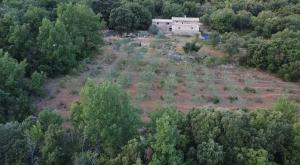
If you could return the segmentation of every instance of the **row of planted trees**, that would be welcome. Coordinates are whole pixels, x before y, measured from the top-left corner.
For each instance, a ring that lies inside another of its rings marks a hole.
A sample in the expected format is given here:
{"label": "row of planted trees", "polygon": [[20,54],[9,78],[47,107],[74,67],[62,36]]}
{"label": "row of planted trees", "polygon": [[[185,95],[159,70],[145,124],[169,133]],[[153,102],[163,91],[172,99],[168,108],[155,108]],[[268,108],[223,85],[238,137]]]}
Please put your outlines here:
{"label": "row of planted trees", "polygon": [[80,99],[71,106],[71,120],[73,124],[71,128],[62,128],[63,121],[54,111],[48,110],[43,111],[36,117],[31,116],[22,122],[12,122],[0,125],[0,164],[7,164],[125,164],[148,164],[152,165],[171,164],[210,164],[245,164],[249,165],[258,164],[299,164],[300,140],[300,122],[297,116],[299,109],[294,103],[282,98],[270,109],[253,111],[241,110],[230,111],[226,110],[204,109],[193,109],[188,114],[184,114],[171,107],[159,108],[150,114],[150,123],[142,123],[139,119],[139,110],[132,106],[129,96],[117,85],[110,82],[104,82],[100,84],[94,84],[91,80],[87,80],[81,92]]}

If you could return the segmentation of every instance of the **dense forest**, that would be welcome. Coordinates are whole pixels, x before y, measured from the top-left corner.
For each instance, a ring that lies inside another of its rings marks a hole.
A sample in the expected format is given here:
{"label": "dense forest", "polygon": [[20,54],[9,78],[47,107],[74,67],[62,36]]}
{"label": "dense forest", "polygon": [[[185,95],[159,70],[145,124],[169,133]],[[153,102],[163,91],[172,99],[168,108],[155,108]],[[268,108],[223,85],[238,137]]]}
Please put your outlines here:
{"label": "dense forest", "polygon": [[187,115],[179,112],[173,107],[159,107],[151,114],[149,123],[140,122],[139,109],[133,106],[128,95],[118,85],[111,82],[105,82],[99,85],[87,80],[80,93],[80,101],[72,103],[71,112],[72,126],[65,128],[63,119],[50,108],[38,113],[32,105],[33,98],[45,95],[43,87],[47,77],[54,77],[74,71],[81,61],[100,53],[103,42],[101,31],[106,28],[120,33],[141,30],[153,30],[151,18],[168,18],[176,16],[198,17],[211,30],[209,43],[215,48],[224,50],[230,62],[235,62],[246,67],[254,67],[274,74],[286,81],[300,81],[300,2],[296,0],[103,0],[0,0],[0,164],[149,164],[154,165],[175,164],[208,164],[243,164],[247,165],[288,164],[300,164],[300,120],[298,116],[299,109],[296,104],[282,97],[273,107],[252,112],[246,109],[242,110],[192,109]]}

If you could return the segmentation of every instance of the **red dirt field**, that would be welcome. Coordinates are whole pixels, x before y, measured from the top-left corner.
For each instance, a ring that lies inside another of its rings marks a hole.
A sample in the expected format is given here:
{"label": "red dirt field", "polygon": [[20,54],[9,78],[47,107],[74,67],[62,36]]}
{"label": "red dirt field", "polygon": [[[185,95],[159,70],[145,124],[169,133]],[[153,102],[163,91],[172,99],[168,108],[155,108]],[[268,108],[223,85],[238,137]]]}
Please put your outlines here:
{"label": "red dirt field", "polygon": [[[124,70],[131,67],[132,73],[132,79],[131,84],[126,90],[131,97],[134,105],[143,109],[141,116],[144,121],[149,121],[148,115],[156,106],[165,105],[163,98],[165,93],[164,89],[161,86],[161,81],[165,79],[167,74],[174,68],[178,80],[176,86],[172,91],[177,109],[185,113],[194,108],[207,108],[211,107],[216,108],[230,109],[245,108],[252,110],[259,109],[265,109],[270,108],[275,101],[280,97],[287,97],[295,101],[300,104],[300,83],[285,82],[277,78],[270,74],[254,69],[243,68],[235,65],[222,65],[214,67],[209,67],[199,64],[200,65],[191,64],[197,85],[195,89],[192,89],[187,86],[187,71],[183,69],[186,63],[173,63],[162,54],[162,48],[149,48],[142,63],[142,67],[137,70],[132,66],[120,67]],[[69,119],[69,110],[72,102],[79,100],[79,92],[85,79],[89,77],[96,82],[100,82],[106,79],[107,71],[111,68],[119,53],[118,51],[114,51],[111,46],[107,46],[103,51],[106,56],[98,56],[93,59],[91,64],[87,64],[85,71],[74,75],[49,80],[46,85],[47,93],[47,97],[37,99],[35,105],[39,111],[47,107],[56,109],[65,119]],[[148,99],[140,100],[136,99],[138,94],[137,83],[143,83],[139,75],[145,66],[156,62],[160,64],[157,69],[161,72],[157,74],[155,79],[151,84],[151,88],[147,91]],[[201,50],[213,56],[219,57],[224,55],[221,51],[205,46]],[[209,100],[215,95],[218,97],[220,103],[214,104]],[[245,90],[245,86],[255,90],[255,93],[250,93]],[[144,42],[152,42],[156,40],[152,38],[141,40]],[[228,98],[236,96],[238,99],[233,101]],[[178,44],[178,38],[173,43]],[[143,44],[148,48],[150,44]],[[111,79],[115,81],[118,77]],[[125,58],[126,61],[132,58]],[[124,50],[119,50],[123,54]],[[161,45],[165,44],[161,41]],[[67,121],[66,126],[69,126]]]}

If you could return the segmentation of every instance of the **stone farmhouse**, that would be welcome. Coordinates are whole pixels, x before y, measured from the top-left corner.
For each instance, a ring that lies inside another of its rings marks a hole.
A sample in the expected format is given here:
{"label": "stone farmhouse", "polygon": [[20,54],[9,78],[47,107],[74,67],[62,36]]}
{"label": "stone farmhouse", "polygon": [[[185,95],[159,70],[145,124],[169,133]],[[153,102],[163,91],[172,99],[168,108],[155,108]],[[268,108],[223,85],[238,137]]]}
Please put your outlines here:
{"label": "stone farmhouse", "polygon": [[199,18],[180,17],[172,17],[172,19],[154,19],[152,20],[152,24],[156,26],[163,32],[168,33],[172,33],[175,35],[190,35],[201,34],[200,31],[201,27],[204,26],[200,22]]}

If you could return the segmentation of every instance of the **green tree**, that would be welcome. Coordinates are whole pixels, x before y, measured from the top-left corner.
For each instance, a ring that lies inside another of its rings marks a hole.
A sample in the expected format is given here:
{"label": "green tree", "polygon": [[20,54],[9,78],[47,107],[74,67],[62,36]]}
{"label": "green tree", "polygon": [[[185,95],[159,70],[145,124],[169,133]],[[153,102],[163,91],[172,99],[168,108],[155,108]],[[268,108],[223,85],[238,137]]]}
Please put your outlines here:
{"label": "green tree", "polygon": [[175,3],[171,3],[167,1],[168,2],[165,2],[163,6],[162,13],[163,17],[166,18],[170,19],[171,17],[182,16],[184,15],[184,13],[182,9],[181,5]]}
{"label": "green tree", "polygon": [[228,53],[231,57],[232,56],[239,53],[239,49],[242,45],[243,43],[242,39],[237,35],[239,34],[233,33],[226,33],[224,37],[225,39],[225,43],[223,44],[223,48],[227,54]]}
{"label": "green tree", "polygon": [[141,143],[141,142],[136,139],[134,139],[127,142],[129,143],[122,147],[122,151],[119,153],[117,157],[111,160],[110,159],[110,164],[114,164],[131,165],[138,165],[138,162],[141,161],[142,155],[142,149],[144,149]]}
{"label": "green tree", "polygon": [[71,42],[74,46],[69,48],[74,50],[76,54],[76,59],[79,60],[89,56],[93,53],[98,50],[99,46],[101,46],[102,42],[101,33],[102,26],[100,18],[94,13],[92,9],[87,6],[88,5],[78,3],[74,4],[68,3],[70,4],[62,4],[58,5],[57,14],[58,16],[56,24],[58,26],[64,26],[66,31],[72,42]]}
{"label": "green tree", "polygon": [[47,73],[51,76],[58,73],[67,73],[70,69],[74,67],[76,63],[76,56],[73,50],[74,46],[72,45],[72,41],[70,37],[67,32],[65,25],[58,21],[57,21],[55,25],[51,25],[53,24],[49,21],[50,20],[44,19],[41,28],[40,26],[40,31],[39,35],[38,40],[40,44],[40,50],[42,54],[42,56],[40,60],[40,65],[39,69]]}
{"label": "green tree", "polygon": [[126,3],[124,7],[130,10],[133,14],[135,18],[134,21],[134,29],[139,30],[146,30],[150,26],[151,22],[152,15],[151,14],[147,9],[140,5],[136,3]]}
{"label": "green tree", "polygon": [[105,82],[99,85],[96,85],[89,80],[88,79],[85,85],[81,92],[81,97],[79,103],[72,106],[72,117],[79,129],[82,129],[84,136],[94,144],[96,145],[100,145],[103,150],[108,154],[112,155],[122,147],[130,139],[135,135],[138,127],[139,119],[137,115],[137,110],[132,106],[130,102],[129,97],[120,87],[110,82]]}
{"label": "green tree", "polygon": [[197,148],[197,159],[199,163],[200,164],[209,165],[213,165],[222,164],[224,158],[224,154],[222,146],[215,142],[213,142],[215,141],[211,139],[208,142],[204,142],[198,145]]}
{"label": "green tree", "polygon": [[0,124],[0,164],[29,164],[31,163],[30,158],[30,150],[28,150],[26,137],[24,132],[32,126],[36,121],[34,117],[27,117],[22,123],[16,122],[8,122],[5,124]]}
{"label": "green tree", "polygon": [[298,118],[293,125],[294,139],[293,137],[294,147],[294,156],[295,154],[294,158],[295,162],[300,162],[300,121]]}
{"label": "green tree", "polygon": [[240,10],[236,16],[236,20],[234,24],[235,27],[240,30],[243,30],[251,27],[251,22],[252,24],[251,19],[252,15],[251,13],[244,10],[241,11]]}
{"label": "green tree", "polygon": [[213,47],[216,47],[220,41],[220,34],[216,31],[212,31],[210,35],[209,34],[209,39],[210,45],[211,43]]}
{"label": "green tree", "polygon": [[64,153],[63,148],[64,144],[63,137],[64,133],[62,129],[56,125],[50,125],[45,133],[44,145],[43,145],[41,149],[42,155],[42,162],[44,162],[46,164],[64,164]]}
{"label": "green tree", "polygon": [[210,17],[210,24],[214,29],[219,31],[222,32],[227,32],[233,30],[233,26],[236,20],[236,16],[233,10],[231,9],[226,8],[224,9],[220,9],[212,13]]}
{"label": "green tree", "polygon": [[197,43],[195,42],[188,42],[184,45],[186,46],[183,46],[183,49],[185,53],[196,52],[198,52],[202,46],[201,45],[197,45]]}
{"label": "green tree", "polygon": [[173,118],[166,113],[164,113],[161,118],[159,118],[156,122],[156,127],[155,142],[153,145],[154,154],[153,154],[151,162],[148,164],[152,165],[167,164],[171,164],[178,165],[183,163],[183,155],[182,151],[178,150],[177,148],[180,142],[180,133],[177,127],[176,122]]}
{"label": "green tree", "polygon": [[44,137],[44,133],[40,124],[41,123],[37,123],[30,128],[24,131],[25,133],[27,145],[29,153],[29,155],[30,163],[33,164],[37,163],[39,160],[40,152],[39,150],[43,143]]}
{"label": "green tree", "polygon": [[117,31],[120,32],[128,32],[134,29],[135,23],[135,17],[131,10],[122,6],[112,10],[110,17],[110,27],[111,27]]}
{"label": "green tree", "polygon": [[182,9],[183,7],[183,11],[186,16],[193,17],[197,17],[198,15],[198,11],[200,8],[200,4],[192,1],[185,1],[183,4]]}
{"label": "green tree", "polygon": [[110,23],[109,18],[112,10],[120,6],[121,5],[121,1],[119,0],[92,0],[92,2],[91,6],[95,13],[100,13],[102,18],[108,23]]}
{"label": "green tree", "polygon": [[19,63],[1,50],[0,51],[0,123],[11,121],[22,121],[26,117],[31,114],[30,103],[28,91],[28,87],[26,86],[25,71],[26,63],[27,62],[23,61]]}
{"label": "green tree", "polygon": [[270,165],[274,163],[269,162],[268,159],[268,152],[266,150],[262,149],[255,150],[251,148],[250,149],[246,148],[241,148],[238,155],[237,156],[238,161],[239,159],[239,163],[247,165],[254,165],[252,164],[261,165]]}
{"label": "green tree", "polygon": [[43,111],[38,114],[38,122],[40,125],[43,132],[46,132],[47,131],[49,126],[51,125],[55,125],[59,126],[61,125],[63,121],[61,117],[62,116],[60,116],[55,112],[53,111],[55,110],[49,109],[44,109]]}
{"label": "green tree", "polygon": [[43,93],[43,86],[46,80],[46,74],[44,72],[40,72],[40,73],[36,71],[32,73],[31,76],[31,84],[30,82],[31,89],[34,93],[38,95],[42,95]]}

